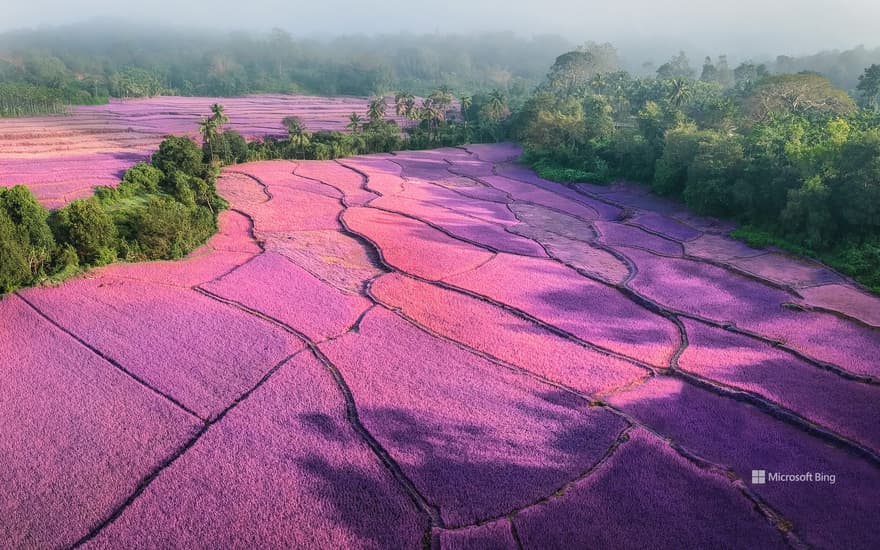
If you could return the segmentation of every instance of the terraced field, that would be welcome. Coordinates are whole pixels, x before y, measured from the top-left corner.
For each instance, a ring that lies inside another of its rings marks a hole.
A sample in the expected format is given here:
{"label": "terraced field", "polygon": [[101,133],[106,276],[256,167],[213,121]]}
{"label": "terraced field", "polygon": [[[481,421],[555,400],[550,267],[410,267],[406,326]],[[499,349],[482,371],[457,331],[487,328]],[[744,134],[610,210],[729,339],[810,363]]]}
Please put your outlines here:
{"label": "terraced field", "polygon": [[308,130],[344,130],[347,118],[353,111],[365,116],[368,98],[257,95],[235,98],[179,97],[159,97],[147,99],[113,100],[108,105],[75,107],[69,116],[14,118],[0,118],[0,186],[28,185],[47,207],[58,208],[77,198],[89,196],[96,185],[116,185],[127,168],[148,158],[168,134],[198,136],[198,124],[201,118],[210,114],[211,103],[222,103],[231,120],[227,128],[235,129],[248,138],[287,134],[280,121],[288,115],[300,116]]}
{"label": "terraced field", "polygon": [[[483,548],[808,547],[877,548],[880,542],[880,302],[823,266],[730,241],[725,224],[699,218],[628,185],[562,187],[512,163],[517,147],[501,144],[354,158],[335,162],[265,162],[228,167],[217,186],[233,207],[221,216],[222,232],[184,261],[104,267],[59,287],[25,290],[0,300],[0,420],[6,436],[0,440],[0,547],[122,547]],[[752,483],[752,471],[834,474],[835,481]]]}

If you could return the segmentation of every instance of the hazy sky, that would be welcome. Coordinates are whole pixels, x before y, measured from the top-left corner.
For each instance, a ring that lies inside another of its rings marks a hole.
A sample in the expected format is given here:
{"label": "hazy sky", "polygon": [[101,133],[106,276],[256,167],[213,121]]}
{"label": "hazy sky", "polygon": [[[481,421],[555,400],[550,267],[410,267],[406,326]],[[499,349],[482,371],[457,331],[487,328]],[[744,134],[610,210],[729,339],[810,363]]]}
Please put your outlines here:
{"label": "hazy sky", "polygon": [[647,43],[651,47],[662,44],[670,48],[683,47],[713,53],[727,52],[745,54],[810,53],[823,49],[854,47],[860,43],[872,47],[880,45],[880,0],[605,0],[444,0],[433,2],[389,0],[221,0],[0,0],[0,29],[52,25],[79,21],[99,16],[144,18],[183,25],[209,26],[226,29],[267,29],[277,25],[301,36],[355,33],[459,31],[513,30],[523,34],[559,33],[576,42],[591,40],[611,41],[625,48]]}

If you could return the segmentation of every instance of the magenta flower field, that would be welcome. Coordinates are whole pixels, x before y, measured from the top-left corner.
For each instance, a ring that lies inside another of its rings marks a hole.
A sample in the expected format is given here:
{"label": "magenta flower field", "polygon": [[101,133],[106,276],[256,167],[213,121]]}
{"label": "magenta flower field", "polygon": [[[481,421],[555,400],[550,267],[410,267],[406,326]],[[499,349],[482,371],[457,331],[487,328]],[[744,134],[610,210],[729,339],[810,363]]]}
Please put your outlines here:
{"label": "magenta flower field", "polygon": [[[773,250],[752,249],[727,237],[731,225],[697,216],[632,184],[566,186],[544,180],[515,161],[521,151],[510,143],[317,161],[269,161],[227,167],[216,186],[232,208],[220,214],[220,232],[182,261],[107,265],[62,284],[19,291],[0,300],[0,548],[436,548],[461,549],[634,548],[879,548],[880,507],[880,299],[825,266]],[[65,125],[47,118],[45,131],[32,133],[15,121],[1,122],[0,170],[10,183],[31,182],[44,203],[57,206],[108,181],[169,132],[191,133],[210,100],[165,98],[78,109]],[[346,113],[365,108],[363,100],[268,97],[224,101],[244,134],[279,133],[280,114],[301,114],[309,128],[338,129]],[[822,481],[753,483],[752,471],[835,476]]]}

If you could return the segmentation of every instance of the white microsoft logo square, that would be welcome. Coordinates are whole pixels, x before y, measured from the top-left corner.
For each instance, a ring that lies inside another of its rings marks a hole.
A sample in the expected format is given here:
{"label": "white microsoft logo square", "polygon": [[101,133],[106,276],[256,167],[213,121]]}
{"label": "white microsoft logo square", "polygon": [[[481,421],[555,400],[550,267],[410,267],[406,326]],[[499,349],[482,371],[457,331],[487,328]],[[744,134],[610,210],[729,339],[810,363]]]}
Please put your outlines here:
{"label": "white microsoft logo square", "polygon": [[766,484],[766,470],[752,470],[752,484]]}

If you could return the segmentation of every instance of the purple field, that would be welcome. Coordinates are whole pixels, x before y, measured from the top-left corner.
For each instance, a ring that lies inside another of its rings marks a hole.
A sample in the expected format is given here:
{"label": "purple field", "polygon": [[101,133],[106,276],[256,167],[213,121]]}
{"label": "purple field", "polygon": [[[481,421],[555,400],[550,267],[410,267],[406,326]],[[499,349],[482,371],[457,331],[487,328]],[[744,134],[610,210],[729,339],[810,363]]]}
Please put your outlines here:
{"label": "purple field", "polygon": [[[263,162],[227,167],[216,186],[233,208],[221,214],[219,233],[182,261],[109,265],[56,286],[27,289],[0,299],[0,458],[0,548],[437,548],[460,549],[643,548],[880,548],[880,305],[878,298],[820,264],[742,245],[725,236],[729,225],[696,216],[631,184],[565,186],[543,180],[518,163],[516,145],[499,144],[351,158],[333,162]],[[185,131],[202,106],[173,98],[84,109],[74,115],[126,121],[148,150],[155,131]],[[14,159],[19,174],[35,173],[66,136],[60,128],[52,139],[0,127],[24,143]],[[290,100],[275,96],[230,102],[228,110],[251,109],[244,132],[278,130],[276,107]],[[315,100],[306,122],[337,124],[353,100]],[[752,471],[817,476],[812,481],[752,483]],[[46,204],[90,189],[71,186],[59,170]],[[90,156],[116,150],[95,142]]]}

